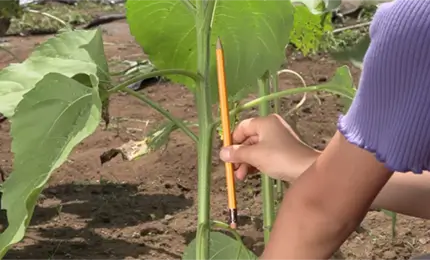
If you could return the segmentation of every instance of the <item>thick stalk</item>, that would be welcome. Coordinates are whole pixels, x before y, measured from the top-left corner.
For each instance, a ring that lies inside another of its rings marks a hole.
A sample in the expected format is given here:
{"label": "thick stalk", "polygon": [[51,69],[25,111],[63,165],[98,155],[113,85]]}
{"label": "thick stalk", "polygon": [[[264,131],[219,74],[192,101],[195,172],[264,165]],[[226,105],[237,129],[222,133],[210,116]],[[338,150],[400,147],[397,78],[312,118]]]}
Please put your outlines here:
{"label": "thick stalk", "polygon": [[197,73],[202,76],[196,88],[196,104],[198,112],[199,136],[198,149],[198,228],[196,242],[197,243],[196,256],[196,260],[209,260],[210,219],[210,189],[211,179],[210,179],[212,147],[213,126],[212,119],[209,70],[210,66],[210,45],[211,23],[215,2],[212,0],[196,0],[196,13],[197,61]]}
{"label": "thick stalk", "polygon": [[[283,187],[284,189],[283,181],[279,179],[276,179],[275,184],[276,182],[276,196],[277,206],[280,205],[281,202],[283,197]],[[272,86],[272,92],[276,93],[277,92],[279,91],[279,78],[276,72],[271,78]],[[274,113],[279,114],[280,114],[280,98],[276,98],[274,101]]]}
{"label": "thick stalk", "polygon": [[[275,213],[274,200],[273,196],[274,194],[273,187],[274,181],[268,175],[262,174],[261,177],[262,188],[263,206],[263,216],[264,236],[264,240],[266,244],[269,238],[274,219]],[[259,96],[266,96],[270,93],[270,89],[268,76],[266,76],[258,80]],[[269,101],[260,103],[259,111],[261,116],[265,116],[269,115],[271,111]]]}

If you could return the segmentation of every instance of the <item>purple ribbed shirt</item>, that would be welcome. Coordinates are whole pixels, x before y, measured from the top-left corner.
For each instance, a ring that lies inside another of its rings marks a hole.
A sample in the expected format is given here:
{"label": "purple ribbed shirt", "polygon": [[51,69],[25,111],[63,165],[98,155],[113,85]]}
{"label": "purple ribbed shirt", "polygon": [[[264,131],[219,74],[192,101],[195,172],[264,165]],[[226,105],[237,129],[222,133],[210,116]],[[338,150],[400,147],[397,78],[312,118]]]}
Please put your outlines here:
{"label": "purple ribbed shirt", "polygon": [[430,0],[397,0],[390,3],[382,4],[375,15],[370,28],[371,43],[364,58],[362,72],[356,96],[347,114],[339,118],[338,129],[346,138],[349,142],[374,153],[377,159],[384,163],[386,167],[393,171],[421,173],[425,170],[430,170]]}

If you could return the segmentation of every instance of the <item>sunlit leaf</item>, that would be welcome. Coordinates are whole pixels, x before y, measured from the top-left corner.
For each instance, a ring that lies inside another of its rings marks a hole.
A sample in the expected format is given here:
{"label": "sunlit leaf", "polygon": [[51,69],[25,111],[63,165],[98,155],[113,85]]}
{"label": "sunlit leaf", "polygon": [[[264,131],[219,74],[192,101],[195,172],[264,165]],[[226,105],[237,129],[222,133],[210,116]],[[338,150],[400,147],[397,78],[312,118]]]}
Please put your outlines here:
{"label": "sunlit leaf", "polygon": [[97,74],[101,86],[110,81],[107,59],[104,52],[102,33],[100,29],[94,30],[77,30],[65,32],[56,37],[51,38],[37,47],[30,57],[45,57],[62,58],[89,62],[94,63],[97,67]]}
{"label": "sunlit leaf", "polygon": [[63,163],[76,145],[95,131],[100,121],[101,105],[98,88],[98,81],[95,75],[90,75],[94,84],[91,88],[61,74],[55,73],[48,73],[37,83],[35,87],[26,93],[17,107],[16,112],[11,120],[12,151],[14,155],[13,171],[3,184],[3,192],[1,201],[2,209],[7,210],[8,227],[0,236],[0,257],[3,257],[11,245],[20,241],[23,237],[32,215],[38,196],[50,177],[51,173]]}
{"label": "sunlit leaf", "polygon": [[[293,24],[293,7],[290,1],[266,0],[257,1],[253,0],[245,0],[241,1],[217,1],[214,15],[211,38],[210,82],[212,86],[212,100],[216,102],[218,96],[215,60],[215,44],[218,36],[220,37],[224,47],[227,83],[230,96],[234,96],[239,93],[243,95],[253,90],[257,83],[257,79],[267,71],[277,71],[284,61],[285,50]],[[174,0],[152,1],[127,0],[127,18],[132,33],[136,39],[157,69],[183,69],[196,72],[197,66],[197,56],[205,53],[197,54],[196,39],[195,17],[181,1]],[[169,76],[168,78],[174,81],[188,86],[192,90],[196,89],[194,81],[183,76]]]}
{"label": "sunlit leaf", "polygon": [[91,31],[75,31],[63,33],[56,37],[51,39],[37,47],[28,59],[22,63],[16,64],[12,64],[0,71],[0,113],[7,117],[11,117],[14,113],[15,108],[22,99],[22,95],[30,90],[47,74],[51,72],[59,73],[69,77],[82,73],[98,74],[101,88],[110,81],[109,76],[104,73],[107,72],[107,63],[104,53],[101,35],[97,29]]}
{"label": "sunlit leaf", "polygon": [[[229,259],[246,260],[257,260],[257,256],[246,248],[241,242],[234,239],[222,233],[218,232],[210,232],[210,245],[209,260],[225,260]],[[186,248],[183,255],[182,260],[195,260],[196,256],[196,238]]]}
{"label": "sunlit leaf", "polygon": [[96,73],[97,69],[94,63],[59,58],[41,57],[35,57],[27,60],[23,63],[10,65],[6,68],[0,71],[0,113],[7,117],[11,117],[15,113],[15,109],[20,101],[22,100],[22,96],[34,87],[43,77],[49,73],[59,73],[71,77],[80,73]]}

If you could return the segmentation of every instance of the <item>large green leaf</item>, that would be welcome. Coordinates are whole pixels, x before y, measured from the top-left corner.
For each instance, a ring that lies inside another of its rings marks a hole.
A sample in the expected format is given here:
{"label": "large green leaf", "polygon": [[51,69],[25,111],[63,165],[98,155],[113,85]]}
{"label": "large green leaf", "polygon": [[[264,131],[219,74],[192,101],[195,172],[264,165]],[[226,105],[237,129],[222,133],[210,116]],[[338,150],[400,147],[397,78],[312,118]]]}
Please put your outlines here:
{"label": "large green leaf", "polygon": [[99,95],[97,79],[95,75],[90,75],[93,83],[93,89],[61,74],[55,73],[48,73],[37,83],[35,87],[24,95],[22,100],[17,107],[16,112],[11,120],[12,151],[14,155],[13,171],[3,185],[3,193],[1,202],[2,208],[7,211],[8,227],[0,236],[0,257],[3,257],[11,245],[20,241],[23,237],[32,215],[38,197],[52,172],[62,164],[75,146],[95,131],[100,121],[101,109],[101,101]]}
{"label": "large green leaf", "polygon": [[[228,259],[235,260],[257,260],[257,256],[246,248],[241,242],[234,239],[222,233],[218,232],[210,232],[210,250],[209,254],[210,260],[224,260]],[[187,247],[184,252],[182,259],[185,260],[195,260],[196,256],[196,239],[194,239]]]}
{"label": "large green leaf", "polygon": [[110,80],[107,74],[107,63],[105,58],[100,30],[93,30],[91,31],[79,31],[67,32],[49,40],[38,47],[27,60],[19,64],[11,64],[0,72],[0,112],[7,117],[13,116],[16,107],[21,100],[23,95],[30,90],[47,74],[51,72],[59,73],[70,77],[82,73],[97,74],[102,85]]}
{"label": "large green leaf", "polygon": [[[218,36],[220,37],[224,48],[227,83],[230,96],[251,91],[253,86],[257,85],[257,78],[261,77],[267,71],[277,71],[283,63],[285,55],[285,48],[289,41],[289,36],[293,26],[293,7],[290,1],[268,0],[244,0],[240,1],[217,1],[214,15],[211,39],[210,80],[212,86],[212,100],[217,100],[218,92],[216,87],[215,44]],[[205,55],[197,53],[196,42],[195,16],[187,8],[182,1],[174,0],[153,1],[127,0],[127,18],[132,33],[136,39],[157,69],[184,69],[196,72],[197,66],[197,55]],[[179,83],[184,84],[193,90],[195,86],[194,81],[183,76],[171,76],[170,79]]]}
{"label": "large green leaf", "polygon": [[97,68],[97,75],[101,85],[110,81],[107,59],[104,52],[104,48],[102,34],[98,28],[94,30],[78,30],[65,32],[56,37],[51,38],[41,45],[36,48],[30,57],[56,57],[91,62],[96,64]]}
{"label": "large green leaf", "polygon": [[96,74],[97,69],[94,63],[59,58],[41,57],[35,57],[27,60],[23,63],[19,64],[12,64],[0,72],[0,113],[4,114],[7,117],[11,117],[15,113],[15,109],[20,101],[22,100],[22,96],[30,90],[47,74],[51,72],[61,73],[63,75],[71,77],[77,74],[84,73],[92,73]]}

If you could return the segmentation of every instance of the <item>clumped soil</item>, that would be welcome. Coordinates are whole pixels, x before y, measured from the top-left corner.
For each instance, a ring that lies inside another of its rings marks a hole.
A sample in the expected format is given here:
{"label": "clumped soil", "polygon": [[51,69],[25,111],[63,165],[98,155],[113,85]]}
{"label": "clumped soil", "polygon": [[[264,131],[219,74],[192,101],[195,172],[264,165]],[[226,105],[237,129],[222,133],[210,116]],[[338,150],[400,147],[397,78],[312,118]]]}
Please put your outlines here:
{"label": "clumped soil", "polygon": [[[101,126],[97,132],[76,147],[68,161],[58,169],[52,177],[37,206],[25,239],[14,247],[5,257],[11,259],[112,259],[179,259],[185,247],[194,237],[197,217],[197,189],[196,150],[189,138],[179,132],[175,132],[166,148],[132,162],[122,161],[119,157],[101,166],[99,159],[100,154],[129,140],[137,140],[151,129],[164,121],[160,115],[131,96],[117,95],[112,97],[110,110],[112,118],[111,126],[106,131]],[[391,235],[391,219],[380,212],[370,212],[363,223],[363,230],[359,233],[354,233],[342,247],[336,258],[355,259],[406,259],[412,256],[430,251],[429,234],[429,221],[399,215],[397,229],[398,237],[393,239]],[[318,93],[321,104],[311,95],[295,117],[298,128],[305,141],[320,149],[324,148],[334,132],[337,117],[342,110],[341,102],[335,97],[324,93]],[[256,253],[261,253],[263,246],[260,187],[258,177],[254,177],[238,184],[238,202],[240,210],[240,231],[246,244]],[[178,117],[188,120],[197,120],[192,95],[182,86],[166,82],[161,82],[142,90]],[[106,53],[111,62],[128,59],[133,60],[144,58],[142,51],[130,35],[126,22],[117,22],[103,26]],[[290,59],[285,66],[302,74],[308,84],[315,84],[330,78],[339,64],[324,56]],[[224,172],[215,150],[213,158],[211,212],[214,219],[226,220],[226,196]],[[10,149],[9,122],[0,123],[0,166],[10,173],[13,158]],[[45,37],[8,38],[11,50],[21,58],[25,58],[36,44],[45,41]],[[280,81],[283,89],[300,86],[300,81],[290,75],[283,75]],[[287,111],[300,101],[301,95],[282,99],[283,110]],[[13,61],[6,53],[0,52],[1,68]],[[359,72],[352,68],[354,79],[358,80]],[[252,111],[245,116],[255,115],[257,111]]]}

